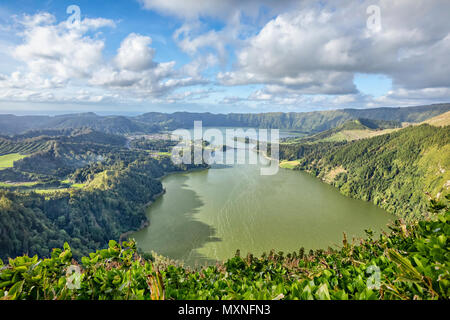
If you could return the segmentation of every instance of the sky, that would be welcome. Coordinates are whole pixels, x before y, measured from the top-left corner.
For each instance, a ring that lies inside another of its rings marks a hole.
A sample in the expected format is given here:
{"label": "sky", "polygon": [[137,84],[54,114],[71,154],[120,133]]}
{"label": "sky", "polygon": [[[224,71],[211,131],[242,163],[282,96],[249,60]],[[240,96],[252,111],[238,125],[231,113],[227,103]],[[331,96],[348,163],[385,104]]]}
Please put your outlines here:
{"label": "sky", "polygon": [[0,113],[31,114],[52,114],[89,111],[101,114],[137,114],[151,111],[168,112],[182,111],[219,113],[262,112],[298,112],[346,108],[395,107],[450,102],[450,0],[370,0],[366,1],[238,0],[130,0],[100,1],[52,0],[42,1],[20,0],[0,2]]}

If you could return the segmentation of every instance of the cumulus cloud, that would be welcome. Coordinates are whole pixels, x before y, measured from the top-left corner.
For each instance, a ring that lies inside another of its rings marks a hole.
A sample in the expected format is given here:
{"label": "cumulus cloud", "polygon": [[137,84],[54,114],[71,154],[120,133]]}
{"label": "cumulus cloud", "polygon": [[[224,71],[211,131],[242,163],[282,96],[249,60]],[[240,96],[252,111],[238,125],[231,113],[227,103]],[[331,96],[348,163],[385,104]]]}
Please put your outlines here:
{"label": "cumulus cloud", "polygon": [[150,47],[152,41],[150,37],[132,33],[123,40],[114,59],[114,64],[106,65],[94,72],[92,77],[89,81],[90,84],[117,89],[132,89],[138,95],[142,97],[159,97],[179,87],[190,86],[207,83],[199,73],[200,65],[187,65],[179,70],[175,70],[175,61],[158,63],[153,60],[154,53],[154,49]]}
{"label": "cumulus cloud", "polygon": [[[102,18],[91,19],[86,17],[75,26],[65,22],[58,23],[53,15],[43,12],[32,16],[26,15],[15,20],[22,27],[18,34],[24,41],[12,50],[12,56],[23,64],[23,68],[8,75],[0,75],[0,95],[1,99],[39,101],[43,100],[56,101],[102,102],[121,97],[125,99],[135,98],[142,99],[162,96],[179,87],[188,86],[207,83],[200,74],[201,66],[193,64],[175,71],[175,61],[157,63],[154,59],[155,50],[151,47],[152,41],[150,37],[134,33],[129,34],[121,43],[113,59],[107,60],[103,55],[105,40],[90,32],[106,27],[115,27],[114,21]],[[93,95],[89,98],[85,95],[76,94],[76,88],[87,86],[102,89],[102,93]]]}
{"label": "cumulus cloud", "polygon": [[135,71],[144,70],[151,68],[153,64],[154,49],[149,47],[152,41],[150,37],[148,37],[132,33],[125,39],[122,42],[115,60],[117,65],[121,68],[127,70]]}
{"label": "cumulus cloud", "polygon": [[[15,48],[13,56],[27,65],[31,75],[27,75],[28,78],[41,79],[45,77],[44,82],[59,83],[74,78],[79,78],[88,77],[92,69],[96,66],[102,63],[102,51],[104,47],[104,40],[96,39],[90,37],[84,36],[85,32],[108,26],[114,26],[114,22],[106,19],[86,19],[82,20],[78,28],[70,27],[64,22],[57,24],[54,16],[47,13],[41,13],[31,16],[25,16],[21,22],[25,28],[20,34],[23,39],[23,43]],[[37,81],[39,87],[41,81]],[[27,83],[28,88],[31,83]]]}
{"label": "cumulus cloud", "polygon": [[[331,1],[321,6],[305,6],[298,11],[281,14],[267,23],[258,34],[247,39],[245,45],[238,51],[235,66],[232,71],[218,73],[218,80],[225,85],[262,84],[281,85],[304,94],[354,94],[356,89],[353,83],[353,73],[362,73],[385,74],[392,78],[395,88],[419,89],[450,86],[450,64],[445,62],[450,54],[450,29],[447,14],[450,10],[450,1],[417,1],[413,4],[409,1],[382,1],[371,1],[353,2],[345,1],[338,4]],[[377,4],[381,8],[382,28],[380,32],[372,32],[366,28],[367,16],[366,12],[367,6]]]}

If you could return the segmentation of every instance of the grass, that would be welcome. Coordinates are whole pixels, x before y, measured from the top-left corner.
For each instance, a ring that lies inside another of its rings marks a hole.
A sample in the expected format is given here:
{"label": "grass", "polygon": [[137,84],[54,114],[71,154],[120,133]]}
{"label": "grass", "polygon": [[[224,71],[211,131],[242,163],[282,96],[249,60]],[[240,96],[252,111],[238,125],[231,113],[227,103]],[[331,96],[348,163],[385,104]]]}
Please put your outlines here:
{"label": "grass", "polygon": [[86,185],[86,183],[80,183],[76,184],[72,184],[71,186],[72,188],[81,189],[85,187]]}
{"label": "grass", "polygon": [[428,119],[421,123],[427,123],[434,126],[445,126],[450,125],[450,111],[445,113],[444,113],[435,117]]}
{"label": "grass", "polygon": [[418,163],[421,168],[425,168],[426,172],[423,172],[424,179],[423,192],[428,192],[434,197],[438,199],[447,193],[450,186],[450,145],[446,145],[439,148],[435,147],[431,148],[424,153],[423,156]]}
{"label": "grass", "polygon": [[157,155],[164,156],[171,156],[172,153],[170,152],[156,152]]}
{"label": "grass", "polygon": [[14,163],[14,161],[18,161],[28,156],[26,155],[22,155],[18,153],[12,153],[6,155],[0,156],[0,170],[13,167]]}
{"label": "grass", "polygon": [[115,175],[117,173],[113,170],[106,170],[96,174],[95,175],[94,179],[86,186],[90,189],[108,189],[109,183],[109,179]]}
{"label": "grass", "polygon": [[69,192],[72,190],[77,189],[81,189],[85,187],[87,185],[85,184],[74,184],[69,188],[58,188],[40,189],[32,189],[33,192],[43,195],[49,195],[54,193]]}
{"label": "grass", "polygon": [[370,138],[372,137],[389,133],[390,133],[400,129],[398,128],[394,128],[396,129],[373,130],[345,130],[338,132],[327,138],[320,140],[320,142],[328,142],[349,141],[358,140],[366,138]]}
{"label": "grass", "polygon": [[[37,187],[32,190],[33,191],[40,194],[50,194],[50,193],[63,191],[64,192],[68,191],[71,189],[82,189],[87,186],[87,183],[72,183],[74,182],[68,179],[67,179],[60,182],[63,184],[70,185],[70,187],[62,188],[55,187],[47,188],[42,188]],[[0,187],[8,188],[11,187],[32,187],[37,185],[38,184],[42,183],[41,181],[23,182],[11,182],[7,181],[9,182],[0,182]]]}
{"label": "grass", "polygon": [[299,165],[299,160],[295,160],[291,161],[284,160],[279,163],[280,168],[289,169],[293,169],[297,166]]}
{"label": "grass", "polygon": [[39,183],[39,182],[34,181],[36,182],[0,182],[0,187],[14,187],[21,186],[28,187],[33,186]]}
{"label": "grass", "polygon": [[57,192],[67,192],[71,189],[69,188],[62,188],[58,189],[54,188],[55,189],[35,189],[31,190],[34,191],[36,193],[45,195],[46,194],[51,194]]}

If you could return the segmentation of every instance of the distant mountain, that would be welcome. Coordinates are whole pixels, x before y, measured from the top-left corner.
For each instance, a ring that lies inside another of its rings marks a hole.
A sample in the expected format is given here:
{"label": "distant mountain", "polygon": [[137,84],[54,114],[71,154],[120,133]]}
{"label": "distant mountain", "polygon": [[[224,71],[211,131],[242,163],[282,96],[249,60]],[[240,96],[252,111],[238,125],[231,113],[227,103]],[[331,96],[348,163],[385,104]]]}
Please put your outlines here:
{"label": "distant mountain", "polygon": [[300,113],[275,113],[253,114],[231,114],[227,116],[234,121],[240,122],[244,125],[252,127],[279,128],[297,130],[306,133],[315,133],[339,126],[349,120],[364,119],[405,122],[420,122],[448,111],[450,111],[450,103],[446,104],[439,104],[424,106],[396,108],[349,109]]}
{"label": "distant mountain", "polygon": [[0,115],[0,134],[7,135],[24,133],[30,130],[88,128],[98,131],[111,134],[148,133],[164,130],[172,130],[180,128],[192,128],[194,121],[202,121],[203,126],[207,127],[216,126],[230,126],[289,129],[311,134],[334,128],[350,120],[363,119],[374,121],[378,120],[400,122],[421,122],[444,113],[450,111],[450,103],[411,107],[393,108],[349,109],[295,113],[275,113],[241,114],[234,113],[224,114],[177,112],[170,114],[153,112],[134,117],[114,116],[101,116],[91,113],[70,114],[57,116],[17,116],[9,114]]}
{"label": "distant mountain", "polygon": [[89,128],[98,131],[111,134],[120,134],[140,132],[152,132],[160,130],[159,126],[152,127],[151,125],[135,121],[134,119],[122,116],[100,116],[93,113],[82,113],[78,114],[72,114],[56,116],[28,116],[0,115],[0,134],[6,134],[10,135],[17,134],[22,134],[28,131],[33,130],[64,129]]}
{"label": "distant mountain", "polygon": [[286,139],[286,142],[297,142],[310,143],[338,141],[349,141],[362,139],[384,134],[389,133],[402,127],[402,122],[380,120],[360,119],[349,120],[338,126],[306,137],[298,138],[290,138]]}
{"label": "distant mountain", "polygon": [[136,117],[135,119],[144,123],[163,126],[169,129],[184,128],[191,128],[193,125],[193,121],[202,121],[203,126],[237,126],[263,128],[274,128],[298,130],[307,133],[321,132],[338,126],[349,120],[361,119],[390,121],[401,122],[420,122],[426,119],[436,116],[445,112],[450,111],[450,103],[445,104],[440,104],[414,107],[392,108],[349,109],[295,113],[280,113],[237,114],[233,113],[229,114],[195,113],[183,112],[177,112],[172,114],[154,113],[147,113]]}
{"label": "distant mountain", "polygon": [[434,117],[426,120],[421,123],[426,123],[435,126],[445,126],[450,125],[450,111],[445,113],[444,113]]}

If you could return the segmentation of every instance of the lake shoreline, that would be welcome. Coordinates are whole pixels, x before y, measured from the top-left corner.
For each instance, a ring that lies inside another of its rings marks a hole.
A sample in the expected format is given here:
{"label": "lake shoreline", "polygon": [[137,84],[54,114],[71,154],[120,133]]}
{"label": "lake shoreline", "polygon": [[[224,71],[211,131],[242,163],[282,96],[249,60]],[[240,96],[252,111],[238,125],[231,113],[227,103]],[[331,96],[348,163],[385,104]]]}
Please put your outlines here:
{"label": "lake shoreline", "polygon": [[[119,236],[119,242],[126,241],[124,238],[125,238],[132,234],[136,232],[138,232],[150,226],[150,221],[147,219],[141,222],[141,226],[138,228],[134,230],[130,230],[123,233]],[[171,175],[188,173],[210,169],[210,167],[205,167],[207,168],[195,168],[183,171],[166,172],[161,176],[155,179],[160,181],[165,178]],[[162,191],[154,195],[153,195],[151,200],[142,206],[147,210],[149,209],[149,208],[155,201],[166,193],[166,188],[165,190],[164,186]]]}
{"label": "lake shoreline", "polygon": [[346,232],[349,238],[364,238],[363,229],[373,229],[377,234],[386,230],[386,225],[391,218],[386,211],[365,201],[357,201],[341,194],[336,188],[305,172],[280,169],[278,175],[268,176],[261,176],[258,167],[237,165],[221,170],[211,170],[191,174],[186,170],[183,175],[174,175],[163,182],[168,194],[146,213],[150,220],[150,226],[139,233],[131,235],[138,241],[138,247],[145,252],[153,251],[190,266],[201,264],[207,260],[223,261],[233,256],[238,247],[244,254],[250,252],[256,255],[260,255],[273,249],[280,251],[295,251],[302,246],[307,250],[324,249],[342,242],[342,232]]}

